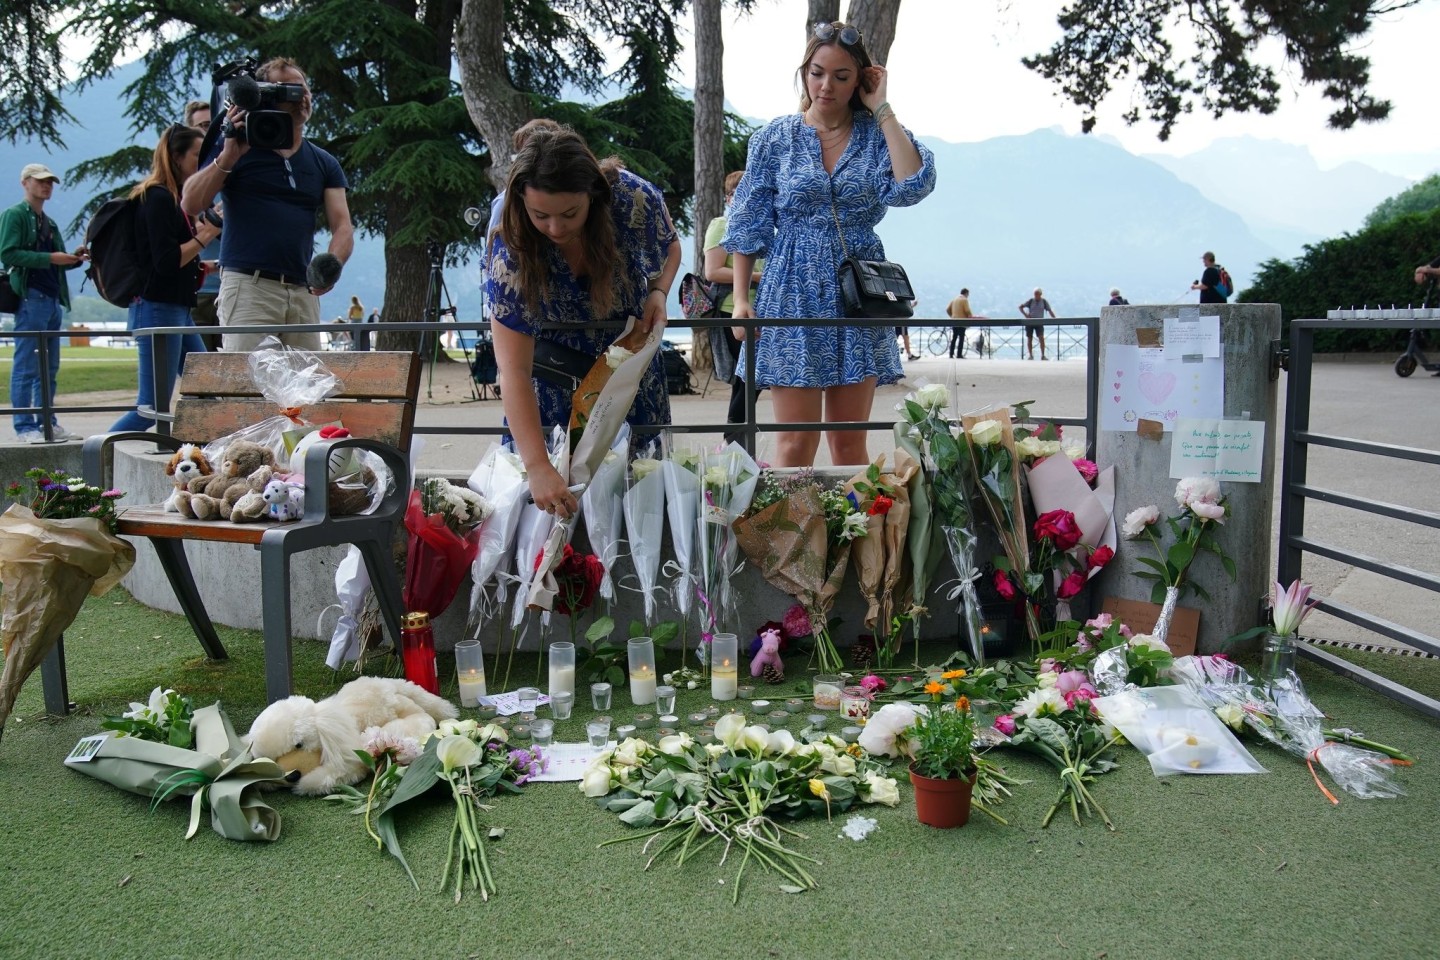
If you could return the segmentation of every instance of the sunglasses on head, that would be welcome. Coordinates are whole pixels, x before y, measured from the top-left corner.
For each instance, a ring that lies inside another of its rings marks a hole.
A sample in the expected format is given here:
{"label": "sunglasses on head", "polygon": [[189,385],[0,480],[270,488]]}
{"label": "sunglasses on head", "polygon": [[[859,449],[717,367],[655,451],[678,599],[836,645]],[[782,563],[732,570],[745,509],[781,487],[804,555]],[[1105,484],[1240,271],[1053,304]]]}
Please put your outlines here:
{"label": "sunglasses on head", "polygon": [[860,43],[860,33],[853,26],[845,25],[838,27],[833,23],[821,21],[815,24],[813,30],[813,36],[823,42],[829,42],[837,36],[841,44],[848,46],[854,46]]}

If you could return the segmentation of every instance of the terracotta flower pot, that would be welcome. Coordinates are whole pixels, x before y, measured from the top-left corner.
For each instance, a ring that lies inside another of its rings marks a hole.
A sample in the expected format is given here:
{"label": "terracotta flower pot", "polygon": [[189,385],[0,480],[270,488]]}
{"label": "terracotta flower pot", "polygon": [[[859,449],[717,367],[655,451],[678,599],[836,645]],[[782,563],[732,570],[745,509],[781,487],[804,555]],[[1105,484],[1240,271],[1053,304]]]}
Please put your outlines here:
{"label": "terracotta flower pot", "polygon": [[917,774],[912,767],[908,773],[914,789],[917,817],[923,824],[942,829],[963,827],[970,818],[972,793],[976,778],[974,770],[966,779],[934,779]]}

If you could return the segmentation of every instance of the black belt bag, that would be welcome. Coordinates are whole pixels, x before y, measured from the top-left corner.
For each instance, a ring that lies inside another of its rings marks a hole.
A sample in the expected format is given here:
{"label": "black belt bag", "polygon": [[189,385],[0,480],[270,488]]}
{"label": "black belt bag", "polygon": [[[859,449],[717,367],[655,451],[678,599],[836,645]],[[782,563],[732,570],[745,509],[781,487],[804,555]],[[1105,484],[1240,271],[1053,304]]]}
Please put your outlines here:
{"label": "black belt bag", "polygon": [[894,262],[865,260],[847,256],[841,262],[837,272],[844,315],[848,318],[910,319],[913,314],[914,292],[905,270],[900,264]]}
{"label": "black belt bag", "polygon": [[562,388],[576,390],[595,365],[597,358],[583,351],[563,345],[553,340],[536,338],[531,372],[534,377]]}
{"label": "black belt bag", "polygon": [[17,314],[21,304],[20,296],[15,293],[10,283],[11,278],[8,272],[0,271],[0,313]]}

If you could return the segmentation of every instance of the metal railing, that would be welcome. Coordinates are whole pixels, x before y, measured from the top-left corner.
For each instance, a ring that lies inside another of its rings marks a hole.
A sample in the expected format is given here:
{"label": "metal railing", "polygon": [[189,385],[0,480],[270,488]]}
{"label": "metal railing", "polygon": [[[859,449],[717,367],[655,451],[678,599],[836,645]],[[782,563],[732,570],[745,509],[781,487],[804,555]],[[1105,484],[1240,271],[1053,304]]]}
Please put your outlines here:
{"label": "metal railing", "polygon": [[[1289,583],[1300,578],[1305,554],[1330,559],[1439,594],[1440,578],[1402,565],[1391,563],[1321,540],[1306,528],[1306,504],[1313,500],[1337,505],[1366,514],[1440,529],[1440,514],[1354,495],[1309,483],[1308,470],[1310,447],[1323,447],[1365,454],[1385,459],[1440,465],[1440,452],[1314,432],[1310,428],[1314,336],[1318,331],[1362,328],[1368,330],[1440,330],[1440,310],[1400,310],[1376,311],[1333,311],[1327,320],[1293,320],[1290,324],[1286,420],[1284,426],[1278,569],[1278,582]],[[1440,717],[1440,702],[1303,642],[1297,645],[1298,654],[1434,717]],[[1321,597],[1316,609],[1427,653],[1440,655],[1440,640],[1329,597]]]}
{"label": "metal railing", "polygon": [[[844,422],[758,423],[755,416],[756,389],[746,386],[745,422],[737,424],[718,422],[677,423],[636,427],[638,433],[739,434],[746,449],[754,455],[758,436],[766,433],[845,430],[891,431],[894,419]],[[1083,328],[1086,365],[1085,407],[1078,415],[1032,411],[1032,418],[1065,426],[1083,427],[1092,452],[1096,440],[1098,421],[1097,387],[1099,377],[1098,318],[1065,318],[1066,326]],[[667,321],[670,328],[691,328],[698,334],[716,327],[742,326],[753,336],[755,329],[794,326],[894,328],[894,320],[831,318],[792,320],[733,321],[728,319],[688,320],[682,318]],[[485,321],[389,322],[364,324],[372,340],[385,331],[412,334],[483,332],[490,328]],[[153,327],[131,332],[134,337],[150,337],[152,362],[157,374],[169,368],[167,335],[223,332],[218,328]],[[355,332],[354,325],[346,323],[245,326],[245,335],[316,333],[324,335]],[[157,431],[169,433],[171,390],[166,388],[165,377],[156,375],[155,407],[141,410],[141,414],[157,421]],[[417,426],[413,429],[416,434],[443,435],[502,435],[508,432],[504,426]],[[67,330],[53,331],[17,331],[14,335],[40,337],[41,380],[48,378],[47,352],[59,348],[54,339],[71,336]],[[993,340],[995,332],[1024,327],[1026,320],[985,320],[973,320],[966,326],[984,333]],[[123,412],[136,408],[132,406],[97,405],[64,406],[66,413]],[[544,325],[545,329],[617,329],[614,323]],[[753,351],[747,351],[747,384],[754,384]],[[47,428],[55,408],[48,403],[41,408]],[[4,413],[36,412],[29,408],[5,408]]]}

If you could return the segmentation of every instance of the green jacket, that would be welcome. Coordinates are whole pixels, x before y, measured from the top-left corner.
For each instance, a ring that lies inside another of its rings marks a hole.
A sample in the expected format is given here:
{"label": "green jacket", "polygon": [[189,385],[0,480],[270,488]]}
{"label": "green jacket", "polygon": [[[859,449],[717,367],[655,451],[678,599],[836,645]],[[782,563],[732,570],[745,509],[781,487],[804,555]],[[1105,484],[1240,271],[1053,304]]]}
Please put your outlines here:
{"label": "green jacket", "polygon": [[[9,281],[12,289],[23,301],[28,291],[28,273],[30,268],[42,268],[50,266],[48,255],[35,249],[37,238],[36,219],[30,206],[23,201],[0,214],[0,261],[9,271]],[[67,308],[71,306],[65,270],[59,272],[60,303]],[[53,250],[64,252],[60,229],[53,219],[45,215],[51,227]]]}

